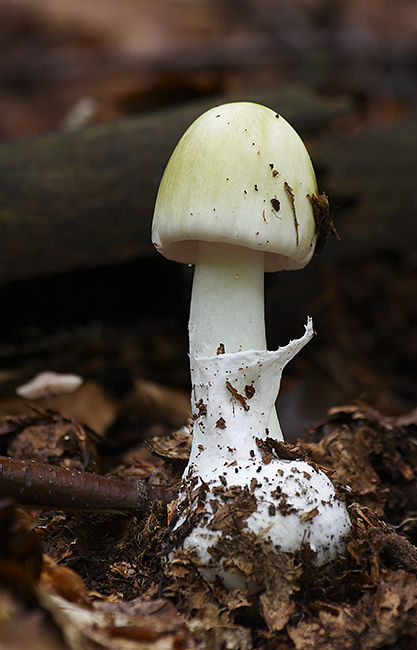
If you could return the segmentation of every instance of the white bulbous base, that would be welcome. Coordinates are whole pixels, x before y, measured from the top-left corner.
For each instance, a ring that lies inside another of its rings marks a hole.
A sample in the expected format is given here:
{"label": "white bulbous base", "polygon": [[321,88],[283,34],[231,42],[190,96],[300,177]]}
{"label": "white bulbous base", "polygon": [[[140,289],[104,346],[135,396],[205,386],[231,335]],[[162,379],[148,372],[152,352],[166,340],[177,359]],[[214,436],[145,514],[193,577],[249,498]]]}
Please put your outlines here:
{"label": "white bulbous base", "polygon": [[[228,589],[242,588],[250,576],[243,576],[239,570],[232,571],[216,559],[215,544],[225,537],[232,539],[238,534],[251,533],[256,537],[268,542],[276,553],[294,553],[307,543],[316,555],[315,562],[319,565],[336,557],[345,547],[344,537],[350,530],[350,521],[345,505],[337,496],[333,485],[323,472],[307,462],[298,460],[292,461],[273,459],[267,464],[256,459],[230,464],[222,469],[220,474],[204,485],[205,495],[204,512],[197,526],[193,528],[183,542],[182,548],[186,550],[196,549],[201,562],[200,568],[204,576],[212,582],[218,576]],[[201,490],[191,506],[193,512],[203,512]],[[177,524],[178,529],[192,513],[188,507],[186,513]],[[189,502],[190,492],[181,496]]]}

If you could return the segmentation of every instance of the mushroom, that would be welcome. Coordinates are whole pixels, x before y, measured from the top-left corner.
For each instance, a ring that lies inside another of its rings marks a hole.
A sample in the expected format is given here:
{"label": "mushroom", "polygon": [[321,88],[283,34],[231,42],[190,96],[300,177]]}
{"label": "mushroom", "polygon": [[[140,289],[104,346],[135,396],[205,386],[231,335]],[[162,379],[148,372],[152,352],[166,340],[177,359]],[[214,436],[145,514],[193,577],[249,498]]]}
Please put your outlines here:
{"label": "mushroom", "polygon": [[[248,497],[246,515],[241,519],[241,532],[264,536],[273,547],[283,552],[293,552],[307,542],[316,554],[318,563],[327,560],[343,549],[343,537],[349,529],[349,518],[344,504],[336,498],[334,487],[325,475],[305,462],[265,458],[261,441],[283,438],[274,406],[279,389],[283,366],[313,337],[312,321],[308,320],[305,335],[272,353],[266,349],[263,280],[265,271],[303,268],[313,256],[317,237],[314,206],[317,202],[317,185],[312,164],[301,138],[283,118],[265,106],[244,102],[227,104],[211,109],[197,119],[184,134],[170,158],[159,187],[152,229],[152,240],[157,250],[169,259],[195,265],[189,321],[190,363],[192,386],[193,439],[190,459],[184,474],[183,502],[188,504],[192,493],[193,513],[199,513],[199,523],[189,531],[181,543],[184,549],[195,548],[208,577],[218,575],[232,588],[239,584],[215,557],[215,547],[222,537],[237,534],[218,522],[218,508],[236,503],[236,490]],[[176,529],[186,526],[190,510],[187,506],[187,515],[180,516]],[[203,491],[206,495],[204,509],[201,504]],[[282,507],[283,495],[290,508]]]}

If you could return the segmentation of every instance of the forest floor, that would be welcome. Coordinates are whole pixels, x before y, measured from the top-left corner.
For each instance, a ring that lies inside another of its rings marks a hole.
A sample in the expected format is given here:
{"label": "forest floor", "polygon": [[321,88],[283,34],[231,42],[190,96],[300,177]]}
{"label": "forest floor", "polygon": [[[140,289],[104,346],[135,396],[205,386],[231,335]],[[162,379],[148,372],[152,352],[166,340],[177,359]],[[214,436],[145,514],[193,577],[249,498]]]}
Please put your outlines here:
{"label": "forest floor", "polygon": [[[268,600],[260,610],[242,593],[227,593],[219,584],[209,585],[189,562],[171,569],[166,563],[173,503],[191,445],[187,326],[191,272],[151,256],[95,269],[73,269],[49,277],[36,272],[0,288],[3,317],[0,326],[0,487],[0,650],[65,650],[167,650],[183,648],[246,650],[339,650],[352,649],[414,650],[417,644],[417,261],[412,244],[416,228],[411,221],[402,246],[369,244],[365,253],[346,246],[341,257],[333,244],[331,257],[311,263],[311,281],[302,289],[294,280],[266,278],[268,340],[272,348],[300,334],[306,315],[313,315],[317,336],[284,375],[277,411],[293,454],[305,454],[310,463],[324,468],[346,501],[353,527],[344,554],[318,570],[306,555],[293,556],[281,623],[268,625]],[[0,0],[0,144],[102,124],[202,98],[220,96],[227,100],[245,92],[275,88],[296,82],[329,97],[348,97],[353,108],[348,115],[333,121],[315,139],[331,132],[359,135],[370,127],[382,128],[414,119],[417,103],[416,8],[405,0],[373,3],[314,0],[271,4],[262,0],[179,2],[117,0],[47,1]],[[110,508],[70,508],[65,500],[65,481],[58,474],[43,506],[29,501],[28,484],[49,467],[144,484],[144,504],[122,509],[109,483]],[[74,393],[26,400],[15,390],[43,370],[77,374],[85,380]],[[37,465],[19,465],[8,475],[4,458]]]}

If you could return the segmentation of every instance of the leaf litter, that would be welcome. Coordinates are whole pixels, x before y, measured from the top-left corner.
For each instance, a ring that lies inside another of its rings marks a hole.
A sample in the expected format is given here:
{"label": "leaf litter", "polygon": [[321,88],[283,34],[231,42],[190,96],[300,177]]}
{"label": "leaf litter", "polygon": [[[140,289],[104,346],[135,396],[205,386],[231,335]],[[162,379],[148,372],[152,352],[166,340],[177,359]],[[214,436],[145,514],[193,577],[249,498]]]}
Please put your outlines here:
{"label": "leaf litter", "polygon": [[[362,403],[333,409],[325,420],[309,430],[307,439],[296,446],[267,439],[262,450],[265,457],[303,458],[325,469],[347,504],[353,526],[343,555],[317,568],[313,553],[306,544],[297,554],[279,553],[245,529],[245,519],[253,507],[250,489],[237,492],[232,486],[224,486],[224,498],[213,524],[220,529],[233,519],[236,534],[223,537],[211,550],[214,561],[223,556],[226,568],[252,577],[243,588],[228,592],[221,583],[207,581],[200,571],[196,552],[177,550],[166,559],[174,546],[175,501],[152,500],[146,515],[22,509],[9,500],[0,502],[1,531],[0,550],[0,599],[10,599],[20,607],[22,620],[32,611],[42,615],[44,628],[61,638],[69,648],[234,648],[241,650],[257,648],[344,650],[355,646],[368,650],[394,644],[405,644],[417,634],[417,516],[415,504],[415,477],[417,470],[417,416],[388,417]],[[59,441],[74,424],[55,413],[3,419],[2,444],[22,454],[26,446],[15,442],[34,430],[54,454],[41,453],[41,461],[67,465],[83,459],[83,444],[74,445],[59,455],[52,430]],[[168,437],[147,441],[159,456],[154,465],[120,465],[114,468],[119,480],[141,480],[146,487],[159,482],[176,487],[191,443],[191,432],[186,427]],[[210,499],[205,487],[197,481],[189,498]],[[6,633],[11,620],[0,622],[0,631]],[[100,454],[91,452],[97,460],[96,471],[100,471]],[[97,445],[95,437],[89,436],[89,445]]]}

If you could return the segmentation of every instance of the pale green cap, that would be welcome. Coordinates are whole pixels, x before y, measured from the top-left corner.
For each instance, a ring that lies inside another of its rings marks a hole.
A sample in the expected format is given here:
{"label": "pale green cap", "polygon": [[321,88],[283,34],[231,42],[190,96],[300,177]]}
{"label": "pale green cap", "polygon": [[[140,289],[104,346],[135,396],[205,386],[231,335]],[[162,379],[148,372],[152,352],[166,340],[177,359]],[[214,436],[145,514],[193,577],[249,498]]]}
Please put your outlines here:
{"label": "pale green cap", "polygon": [[218,242],[238,245],[265,252],[265,270],[299,269],[305,266],[313,256],[316,240],[316,229],[312,206],[308,196],[317,194],[317,183],[310,158],[302,140],[286,120],[270,109],[253,103],[240,102],[221,105],[206,112],[193,123],[181,138],[168,163],[158,191],[152,229],[152,241],[159,252],[169,259],[190,264],[196,263],[197,241]]}

